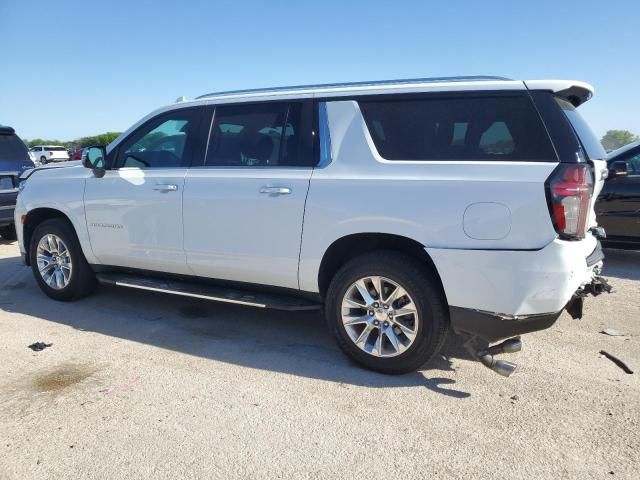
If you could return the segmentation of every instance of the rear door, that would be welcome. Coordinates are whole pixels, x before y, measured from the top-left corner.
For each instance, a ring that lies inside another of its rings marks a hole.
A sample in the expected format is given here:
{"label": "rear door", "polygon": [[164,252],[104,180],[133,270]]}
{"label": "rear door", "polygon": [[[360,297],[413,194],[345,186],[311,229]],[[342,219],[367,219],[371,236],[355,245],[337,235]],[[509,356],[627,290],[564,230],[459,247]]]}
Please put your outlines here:
{"label": "rear door", "polygon": [[183,247],[182,200],[185,175],[195,153],[196,138],[199,131],[200,111],[192,108],[175,109],[151,119],[136,130],[117,147],[113,168],[107,170],[103,178],[91,176],[87,179],[85,191],[85,207],[88,229],[93,252],[101,264],[183,274],[189,274]]}
{"label": "rear door", "polygon": [[184,210],[185,246],[188,265],[196,275],[213,278],[293,288],[298,289],[298,263],[305,202],[314,163],[313,144],[313,104],[309,102],[269,102],[252,104],[220,105],[214,111],[205,161],[188,172],[185,183]]}

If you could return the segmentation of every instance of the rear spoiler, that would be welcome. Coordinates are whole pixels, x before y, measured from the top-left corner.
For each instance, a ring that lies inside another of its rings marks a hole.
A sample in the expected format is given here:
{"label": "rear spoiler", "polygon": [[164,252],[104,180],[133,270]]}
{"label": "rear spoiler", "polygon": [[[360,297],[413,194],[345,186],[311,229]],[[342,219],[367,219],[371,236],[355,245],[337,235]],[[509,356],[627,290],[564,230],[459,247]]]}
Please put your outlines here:
{"label": "rear spoiler", "polygon": [[557,96],[569,102],[576,107],[577,107],[589,100],[594,95],[594,88],[589,84],[581,81],[565,80],[528,80],[524,82],[526,87],[530,90],[545,90],[553,92]]}

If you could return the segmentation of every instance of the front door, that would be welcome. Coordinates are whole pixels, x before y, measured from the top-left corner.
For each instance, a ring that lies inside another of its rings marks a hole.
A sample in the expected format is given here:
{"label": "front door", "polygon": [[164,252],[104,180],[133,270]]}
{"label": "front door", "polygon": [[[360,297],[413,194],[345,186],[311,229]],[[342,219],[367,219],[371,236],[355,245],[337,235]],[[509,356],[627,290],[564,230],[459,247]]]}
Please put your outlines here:
{"label": "front door", "polygon": [[185,248],[189,267],[196,275],[214,278],[298,289],[298,263],[305,203],[314,162],[312,122],[312,104],[304,102],[275,102],[259,104],[224,105],[216,107],[204,166],[190,169],[186,177],[184,199]]}
{"label": "front door", "polygon": [[198,130],[199,112],[194,109],[178,109],[154,118],[136,130],[117,147],[112,168],[107,171],[103,178],[91,177],[87,180],[84,199],[88,229],[93,252],[101,264],[181,274],[189,273],[184,252],[182,220],[182,206],[185,177],[194,151],[194,138]]}

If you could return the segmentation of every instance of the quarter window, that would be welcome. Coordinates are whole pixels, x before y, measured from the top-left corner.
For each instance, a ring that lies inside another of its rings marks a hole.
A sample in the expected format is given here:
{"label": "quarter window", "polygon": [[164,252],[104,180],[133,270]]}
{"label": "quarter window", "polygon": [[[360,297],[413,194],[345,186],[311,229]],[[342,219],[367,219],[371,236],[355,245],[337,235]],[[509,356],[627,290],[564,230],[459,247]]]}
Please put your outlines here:
{"label": "quarter window", "polygon": [[523,161],[558,161],[541,120],[528,95],[511,96],[470,94],[453,97],[439,96],[415,98],[402,98],[375,100],[361,100],[359,104],[373,141],[380,155],[387,160],[449,160],[500,160]]}
{"label": "quarter window", "polygon": [[177,110],[152,121],[135,133],[123,143],[119,150],[117,165],[121,167],[135,167],[143,169],[156,168],[174,168],[189,165],[188,150],[189,141],[195,130],[196,111],[191,110]]}
{"label": "quarter window", "polygon": [[295,102],[293,103],[275,103],[224,105],[216,106],[206,159],[206,166],[245,167],[279,167],[312,166],[313,162],[310,114],[306,115],[309,105]]}

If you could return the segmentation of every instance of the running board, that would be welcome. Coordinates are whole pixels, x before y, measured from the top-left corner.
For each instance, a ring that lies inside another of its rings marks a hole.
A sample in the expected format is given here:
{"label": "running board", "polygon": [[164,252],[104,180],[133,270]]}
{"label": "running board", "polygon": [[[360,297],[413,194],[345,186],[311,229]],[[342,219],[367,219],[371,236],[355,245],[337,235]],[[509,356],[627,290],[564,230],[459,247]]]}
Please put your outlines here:
{"label": "running board", "polygon": [[235,289],[177,280],[167,280],[136,276],[127,274],[107,273],[98,273],[97,278],[100,283],[143,290],[170,294],[213,301],[263,308],[294,311],[316,310],[321,308],[320,304],[305,299],[292,296],[274,294]]}

